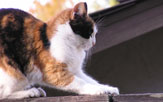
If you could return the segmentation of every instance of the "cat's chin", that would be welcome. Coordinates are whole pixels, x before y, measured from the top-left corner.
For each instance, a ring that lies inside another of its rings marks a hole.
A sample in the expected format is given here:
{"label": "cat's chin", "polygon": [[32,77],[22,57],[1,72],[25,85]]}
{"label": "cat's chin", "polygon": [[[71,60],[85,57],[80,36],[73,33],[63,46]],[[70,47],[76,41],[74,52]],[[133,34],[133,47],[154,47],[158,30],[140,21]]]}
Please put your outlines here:
{"label": "cat's chin", "polygon": [[83,51],[88,51],[92,48],[88,48],[90,49],[86,49]]}
{"label": "cat's chin", "polygon": [[88,44],[83,48],[85,51],[89,51],[93,46],[94,45],[88,45]]}
{"label": "cat's chin", "polygon": [[83,49],[86,51],[89,51],[93,48],[91,47]]}

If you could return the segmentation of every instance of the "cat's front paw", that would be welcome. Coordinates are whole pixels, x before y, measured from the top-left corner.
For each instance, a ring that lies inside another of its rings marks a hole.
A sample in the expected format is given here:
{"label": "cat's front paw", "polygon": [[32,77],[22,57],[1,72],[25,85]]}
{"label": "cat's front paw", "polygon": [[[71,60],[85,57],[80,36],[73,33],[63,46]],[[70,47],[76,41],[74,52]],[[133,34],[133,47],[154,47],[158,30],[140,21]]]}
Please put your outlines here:
{"label": "cat's front paw", "polygon": [[119,89],[116,87],[114,87],[106,85],[102,85],[102,87],[106,87],[107,91],[108,89],[107,93],[113,95],[114,96],[115,95],[119,95]]}
{"label": "cat's front paw", "polygon": [[83,87],[85,88],[80,90],[80,94],[90,95],[94,95],[107,94],[115,95],[119,95],[119,91],[118,88],[109,86],[107,85],[100,85],[102,84],[96,85],[88,84]]}
{"label": "cat's front paw", "polygon": [[28,97],[45,97],[46,96],[46,92],[41,88],[32,88],[28,90]]}

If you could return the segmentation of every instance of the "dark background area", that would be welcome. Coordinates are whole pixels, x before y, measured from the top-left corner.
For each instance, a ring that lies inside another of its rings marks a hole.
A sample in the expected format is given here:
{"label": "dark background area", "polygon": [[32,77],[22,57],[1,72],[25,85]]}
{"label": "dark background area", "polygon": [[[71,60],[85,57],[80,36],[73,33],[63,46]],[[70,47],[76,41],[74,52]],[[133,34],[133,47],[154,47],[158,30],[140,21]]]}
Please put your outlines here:
{"label": "dark background area", "polygon": [[111,85],[119,87],[121,93],[140,93],[159,92],[163,92],[163,40],[163,29],[161,28],[156,30],[142,36],[133,39],[110,48],[106,49],[105,50],[98,53],[94,54],[88,64],[87,72],[102,83],[106,83]]}

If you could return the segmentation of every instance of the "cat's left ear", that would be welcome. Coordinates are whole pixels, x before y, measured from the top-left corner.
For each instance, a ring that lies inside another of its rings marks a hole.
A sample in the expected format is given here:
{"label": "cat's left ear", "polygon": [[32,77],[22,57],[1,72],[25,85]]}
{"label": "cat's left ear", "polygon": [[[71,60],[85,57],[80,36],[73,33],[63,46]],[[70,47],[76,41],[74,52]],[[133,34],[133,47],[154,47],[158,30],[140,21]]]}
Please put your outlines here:
{"label": "cat's left ear", "polygon": [[75,19],[79,17],[86,17],[87,13],[87,6],[86,2],[79,2],[81,3],[76,4],[74,8],[73,9],[73,19]]}

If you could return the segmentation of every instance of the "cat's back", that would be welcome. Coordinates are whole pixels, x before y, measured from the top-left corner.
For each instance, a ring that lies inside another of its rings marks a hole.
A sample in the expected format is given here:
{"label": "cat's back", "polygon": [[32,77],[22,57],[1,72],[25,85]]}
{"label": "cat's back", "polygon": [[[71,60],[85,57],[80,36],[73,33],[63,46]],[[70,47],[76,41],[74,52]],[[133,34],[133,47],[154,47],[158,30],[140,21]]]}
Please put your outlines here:
{"label": "cat's back", "polygon": [[36,18],[30,14],[24,11],[18,9],[8,8],[2,8],[4,9],[0,9],[0,40],[5,40],[5,42],[8,42],[8,40],[10,40],[9,43],[10,42],[14,40],[14,39],[18,39],[14,41],[17,41],[23,39],[25,39],[29,37],[31,35],[35,33],[33,32],[38,32],[36,31],[40,29],[39,28],[45,23],[41,21]]}
{"label": "cat's back", "polygon": [[25,21],[26,18],[27,20],[27,18],[34,22],[36,21],[40,21],[38,20],[30,14],[24,11],[18,9],[8,8],[7,9],[5,8],[1,9],[0,10],[0,32],[3,30],[7,30],[7,32],[9,27],[11,29],[9,30],[14,30],[23,29]]}
{"label": "cat's back", "polygon": [[33,41],[38,42],[34,39],[39,40],[41,34],[41,30],[44,34],[44,30],[41,29],[46,28],[43,26],[45,23],[37,19],[30,14],[21,10],[9,8],[10,9],[0,9],[0,59],[2,59],[2,56],[6,56],[11,63],[10,64],[16,68],[19,68],[23,73],[24,71],[24,67],[28,66],[29,60],[32,55],[34,47]]}
{"label": "cat's back", "polygon": [[21,10],[17,9],[9,8],[7,9],[3,8],[5,9],[0,9],[0,26],[1,30],[4,28],[11,26],[13,27],[14,25],[14,28],[17,27],[19,28],[21,24],[22,26],[24,22],[24,19],[29,17],[32,18],[31,15]]}
{"label": "cat's back", "polygon": [[1,8],[0,11],[0,17],[1,19],[5,16],[9,14],[16,15],[20,16],[18,17],[23,16],[21,17],[25,16],[23,17],[30,15],[24,11],[20,10],[21,9],[8,8]]}

